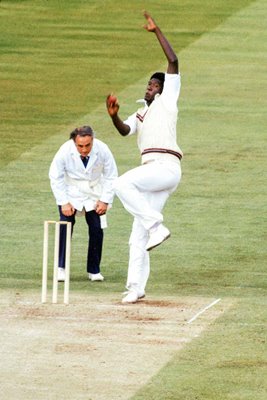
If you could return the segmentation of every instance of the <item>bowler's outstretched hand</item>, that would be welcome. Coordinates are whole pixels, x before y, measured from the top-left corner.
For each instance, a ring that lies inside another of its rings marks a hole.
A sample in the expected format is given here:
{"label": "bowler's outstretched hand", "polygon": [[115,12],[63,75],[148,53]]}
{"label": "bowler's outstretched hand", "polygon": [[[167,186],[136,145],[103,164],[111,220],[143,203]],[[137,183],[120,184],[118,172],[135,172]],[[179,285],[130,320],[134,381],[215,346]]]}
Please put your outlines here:
{"label": "bowler's outstretched hand", "polygon": [[154,32],[157,27],[156,23],[155,22],[148,12],[146,11],[144,11],[144,17],[146,18],[147,22],[147,23],[148,24],[144,25],[144,29],[145,29],[150,32]]}

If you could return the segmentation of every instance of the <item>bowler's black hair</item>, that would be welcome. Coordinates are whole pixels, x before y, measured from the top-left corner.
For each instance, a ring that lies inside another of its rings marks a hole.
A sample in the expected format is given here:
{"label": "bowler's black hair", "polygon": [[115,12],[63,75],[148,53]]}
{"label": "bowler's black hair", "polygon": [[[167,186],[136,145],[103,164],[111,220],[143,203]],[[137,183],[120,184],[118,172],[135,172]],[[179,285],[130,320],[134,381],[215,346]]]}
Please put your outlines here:
{"label": "bowler's black hair", "polygon": [[150,80],[152,79],[156,79],[160,81],[162,84],[163,87],[165,79],[165,74],[162,72],[157,72],[153,74],[150,78]]}

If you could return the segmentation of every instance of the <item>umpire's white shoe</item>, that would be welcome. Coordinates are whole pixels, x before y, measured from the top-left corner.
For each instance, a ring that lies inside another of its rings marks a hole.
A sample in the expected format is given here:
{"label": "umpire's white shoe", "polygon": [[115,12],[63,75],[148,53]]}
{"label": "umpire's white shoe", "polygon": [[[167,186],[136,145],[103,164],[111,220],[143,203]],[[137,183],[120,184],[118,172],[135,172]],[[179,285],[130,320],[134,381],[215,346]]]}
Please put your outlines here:
{"label": "umpire's white shoe", "polygon": [[150,233],[149,239],[146,246],[146,250],[149,251],[156,247],[166,240],[170,237],[170,232],[164,225],[160,224],[154,231]]}
{"label": "umpire's white shoe", "polygon": [[65,280],[65,269],[63,268],[58,268],[58,279],[57,277],[58,282],[64,282]]}
{"label": "umpire's white shoe", "polygon": [[88,274],[89,280],[94,281],[103,281],[104,279],[104,278],[101,273],[94,274],[90,273]]}

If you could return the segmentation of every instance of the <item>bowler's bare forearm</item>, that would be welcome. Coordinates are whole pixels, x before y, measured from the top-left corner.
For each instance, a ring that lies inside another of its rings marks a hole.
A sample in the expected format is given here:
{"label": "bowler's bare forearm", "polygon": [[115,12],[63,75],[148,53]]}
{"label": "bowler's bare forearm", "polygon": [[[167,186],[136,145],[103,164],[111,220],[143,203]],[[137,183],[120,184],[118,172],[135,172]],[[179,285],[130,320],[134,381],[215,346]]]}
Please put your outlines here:
{"label": "bowler's bare forearm", "polygon": [[154,31],[161,46],[163,50],[168,61],[168,67],[167,72],[171,74],[174,73],[178,73],[179,71],[178,57],[172,48],[170,44],[163,33],[162,32],[159,27],[156,27]]}
{"label": "bowler's bare forearm", "polygon": [[168,65],[167,72],[171,74],[177,74],[179,71],[178,58],[167,39],[166,38],[159,27],[149,13],[145,11],[144,14],[145,19],[146,17],[147,23],[144,27],[147,31],[155,33],[168,61]]}
{"label": "bowler's bare forearm", "polygon": [[112,121],[114,125],[118,131],[122,136],[127,136],[130,131],[130,127],[126,124],[119,118],[118,114],[114,114],[116,115],[111,116]]}

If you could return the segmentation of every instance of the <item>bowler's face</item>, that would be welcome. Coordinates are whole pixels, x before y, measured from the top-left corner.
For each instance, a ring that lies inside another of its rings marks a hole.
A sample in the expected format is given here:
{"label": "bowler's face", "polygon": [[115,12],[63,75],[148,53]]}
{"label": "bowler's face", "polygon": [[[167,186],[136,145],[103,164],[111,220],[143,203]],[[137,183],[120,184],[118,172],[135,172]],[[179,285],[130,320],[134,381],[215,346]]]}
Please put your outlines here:
{"label": "bowler's face", "polygon": [[153,102],[155,95],[162,92],[162,85],[159,80],[152,78],[148,83],[145,94],[144,98],[148,104],[149,105]]}
{"label": "bowler's face", "polygon": [[78,151],[83,157],[87,156],[91,151],[92,150],[93,142],[93,137],[89,136],[81,136],[77,135],[75,139],[75,144]]}

